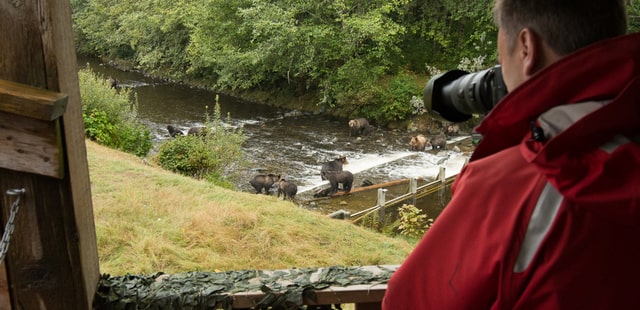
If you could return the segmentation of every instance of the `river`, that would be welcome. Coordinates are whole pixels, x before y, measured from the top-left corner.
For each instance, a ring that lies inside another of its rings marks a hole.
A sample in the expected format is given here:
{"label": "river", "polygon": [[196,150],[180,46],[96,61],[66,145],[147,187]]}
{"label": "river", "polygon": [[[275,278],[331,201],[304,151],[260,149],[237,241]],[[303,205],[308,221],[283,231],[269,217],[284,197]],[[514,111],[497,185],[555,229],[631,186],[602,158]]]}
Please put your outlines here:
{"label": "river", "polygon": [[[442,151],[411,152],[409,148],[410,133],[379,128],[369,135],[362,137],[349,137],[348,120],[319,114],[301,113],[243,101],[220,94],[221,115],[230,115],[230,126],[241,128],[248,138],[243,148],[250,166],[244,171],[240,171],[237,190],[250,192],[254,189],[248,184],[251,176],[258,173],[274,173],[279,174],[298,185],[298,203],[304,206],[304,201],[312,197],[315,190],[328,184],[320,178],[320,164],[345,154],[350,163],[343,168],[354,173],[354,188],[366,180],[377,183],[406,178],[435,178],[441,166],[446,166],[448,175],[460,169],[460,158],[467,156],[452,148]],[[166,128],[168,124],[186,131],[190,127],[203,125],[207,105],[211,114],[215,101],[216,93],[210,91],[147,77],[138,72],[124,71],[101,63],[95,59],[79,58],[79,67],[84,68],[89,64],[93,71],[118,80],[120,86],[130,88],[137,94],[139,119],[151,128],[156,146],[170,138]],[[446,201],[438,197],[439,205],[434,212],[439,212]],[[364,203],[373,205],[376,201]]]}

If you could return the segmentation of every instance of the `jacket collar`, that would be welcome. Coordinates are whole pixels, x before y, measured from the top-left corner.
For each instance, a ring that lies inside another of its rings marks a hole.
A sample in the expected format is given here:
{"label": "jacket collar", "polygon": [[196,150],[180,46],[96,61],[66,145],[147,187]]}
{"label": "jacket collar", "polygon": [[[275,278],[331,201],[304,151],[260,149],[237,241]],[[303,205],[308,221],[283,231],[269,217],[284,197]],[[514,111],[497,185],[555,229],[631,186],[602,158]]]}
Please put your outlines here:
{"label": "jacket collar", "polygon": [[490,112],[476,130],[484,136],[471,158],[472,161],[479,159],[520,143],[530,132],[529,123],[547,110],[560,105],[590,101],[610,100],[619,95],[636,78],[640,75],[640,32],[596,43],[567,56],[544,69],[510,93]]}

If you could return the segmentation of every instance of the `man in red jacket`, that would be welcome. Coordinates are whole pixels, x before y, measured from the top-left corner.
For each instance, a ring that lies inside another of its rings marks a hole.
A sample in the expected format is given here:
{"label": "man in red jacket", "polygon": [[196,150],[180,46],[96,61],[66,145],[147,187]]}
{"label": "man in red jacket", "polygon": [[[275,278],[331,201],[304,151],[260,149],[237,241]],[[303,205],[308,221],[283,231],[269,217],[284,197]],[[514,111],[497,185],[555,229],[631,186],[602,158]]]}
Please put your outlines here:
{"label": "man in red jacket", "polygon": [[411,254],[390,279],[383,303],[384,309],[640,309],[640,34],[623,35],[627,32],[625,2],[620,0],[496,0],[494,14],[498,28],[498,48],[503,77],[509,93],[486,117],[476,130],[483,135],[483,139],[452,187],[452,200]]}

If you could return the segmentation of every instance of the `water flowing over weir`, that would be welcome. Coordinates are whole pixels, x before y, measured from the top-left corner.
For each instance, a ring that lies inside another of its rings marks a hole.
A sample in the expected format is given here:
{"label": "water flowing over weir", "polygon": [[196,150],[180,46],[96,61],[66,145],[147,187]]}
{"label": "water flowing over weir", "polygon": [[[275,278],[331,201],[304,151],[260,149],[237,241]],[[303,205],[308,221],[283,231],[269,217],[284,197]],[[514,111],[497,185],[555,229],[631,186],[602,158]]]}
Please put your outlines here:
{"label": "water flowing over weir", "polygon": [[[249,162],[249,169],[233,172],[238,175],[237,190],[253,192],[248,180],[257,173],[275,173],[298,185],[298,200],[312,198],[314,191],[328,185],[328,181],[322,181],[320,175],[321,163],[346,155],[349,163],[343,167],[354,174],[353,187],[358,187],[365,180],[377,183],[409,178],[436,178],[440,166],[445,166],[447,174],[456,173],[460,168],[458,164],[465,155],[449,146],[443,151],[413,152],[409,150],[410,133],[376,128],[370,135],[362,137],[349,137],[348,119],[285,110],[259,104],[240,101],[234,98],[220,95],[221,113],[226,126],[241,128],[248,138],[243,148]],[[216,93],[183,85],[151,79],[135,72],[125,72],[89,59],[79,59],[79,67],[84,68],[89,62],[93,71],[118,80],[120,85],[131,89],[136,93],[138,104],[138,117],[152,129],[156,145],[169,138],[166,125],[172,125],[186,132],[189,127],[204,125],[206,106],[211,116],[215,102]],[[231,120],[225,119],[228,113]],[[457,142],[451,138],[449,143]]]}

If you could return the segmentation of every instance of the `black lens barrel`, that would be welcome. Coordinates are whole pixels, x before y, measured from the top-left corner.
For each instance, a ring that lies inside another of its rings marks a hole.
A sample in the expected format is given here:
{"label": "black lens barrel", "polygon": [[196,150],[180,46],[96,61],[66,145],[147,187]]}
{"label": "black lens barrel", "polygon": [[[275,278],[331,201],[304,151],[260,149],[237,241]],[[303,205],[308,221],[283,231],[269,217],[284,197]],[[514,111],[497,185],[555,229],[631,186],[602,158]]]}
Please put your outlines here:
{"label": "black lens barrel", "polygon": [[476,72],[470,73],[460,70],[452,70],[434,77],[428,81],[423,93],[423,100],[428,111],[435,117],[453,122],[460,122],[468,120],[474,114],[487,114],[506,94],[506,89],[502,77],[501,68],[499,65],[491,68]]}

